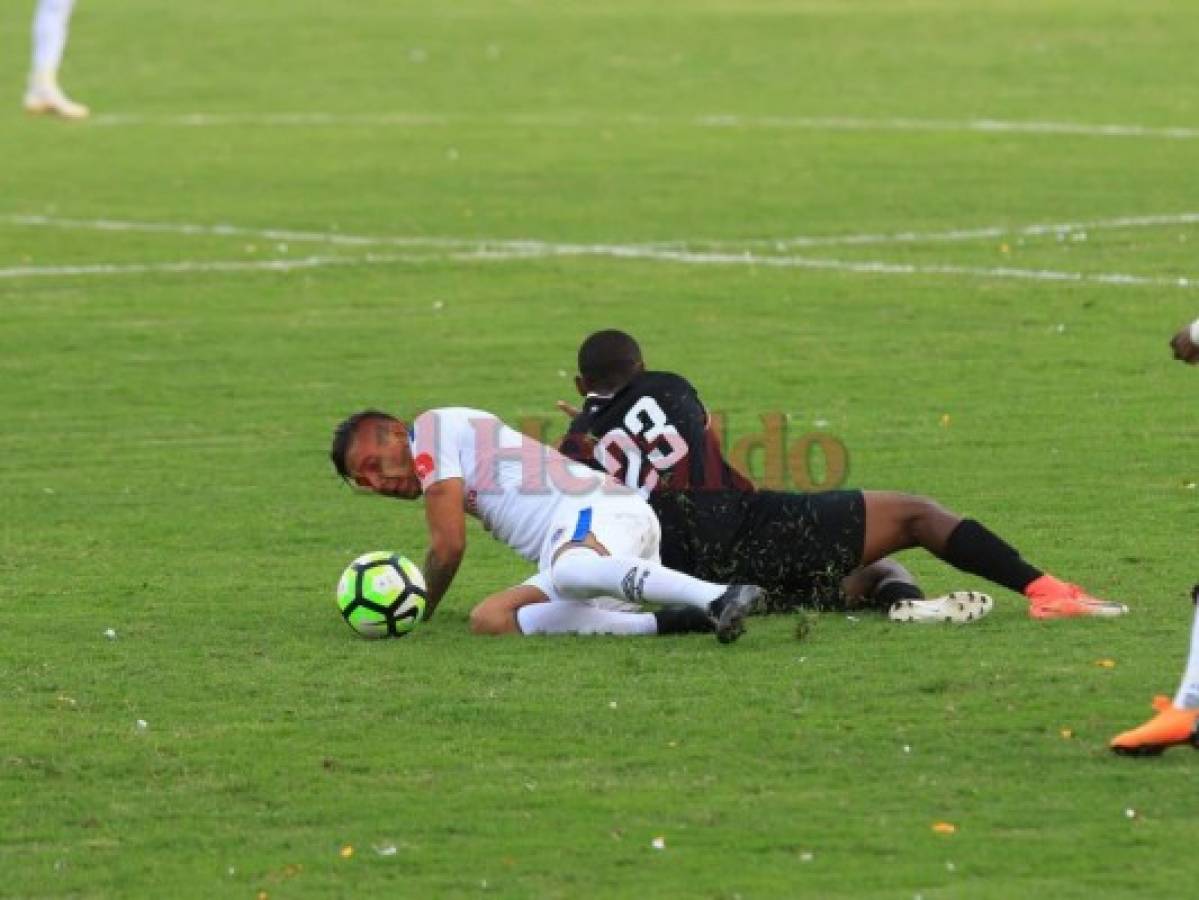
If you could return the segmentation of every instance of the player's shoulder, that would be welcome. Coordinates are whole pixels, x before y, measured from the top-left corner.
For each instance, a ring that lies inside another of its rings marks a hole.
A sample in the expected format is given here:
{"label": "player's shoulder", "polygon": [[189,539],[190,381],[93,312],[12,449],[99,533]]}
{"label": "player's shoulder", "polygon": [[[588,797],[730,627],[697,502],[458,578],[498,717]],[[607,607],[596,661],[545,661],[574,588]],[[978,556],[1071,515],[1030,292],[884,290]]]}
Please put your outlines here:
{"label": "player's shoulder", "polygon": [[418,422],[422,420],[449,423],[460,423],[483,419],[490,420],[499,418],[492,413],[475,408],[459,406],[432,408],[421,413],[414,421]]}
{"label": "player's shoulder", "polygon": [[648,370],[638,374],[611,397],[609,402],[618,406],[628,406],[643,397],[650,396],[665,400],[695,395],[695,389],[687,379],[676,373],[666,371]]}
{"label": "player's shoulder", "polygon": [[655,392],[684,393],[697,394],[696,389],[685,377],[677,373],[667,371],[651,370],[642,373],[630,384],[637,384],[643,393]]}
{"label": "player's shoulder", "polygon": [[661,406],[676,413],[703,407],[695,389],[687,379],[674,372],[652,370],[641,372],[612,395],[589,394],[583,404],[580,415],[573,420],[569,430],[573,432],[585,432],[609,426],[612,420],[621,418],[648,398],[654,400]]}
{"label": "player's shoulder", "polygon": [[664,371],[649,371],[642,374],[638,383],[638,397],[653,398],[668,415],[682,419],[694,419],[707,416],[704,406],[695,387],[684,377],[676,373]]}
{"label": "player's shoulder", "polygon": [[418,438],[423,435],[438,439],[470,434],[485,426],[501,427],[503,423],[498,417],[487,411],[469,407],[437,407],[424,411],[413,419],[412,429]]}

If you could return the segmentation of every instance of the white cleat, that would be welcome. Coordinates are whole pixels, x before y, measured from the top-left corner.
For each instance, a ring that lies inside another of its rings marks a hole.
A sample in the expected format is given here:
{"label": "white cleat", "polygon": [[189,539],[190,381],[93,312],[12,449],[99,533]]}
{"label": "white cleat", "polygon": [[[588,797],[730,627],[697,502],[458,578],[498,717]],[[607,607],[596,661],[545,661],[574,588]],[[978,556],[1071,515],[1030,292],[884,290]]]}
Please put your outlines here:
{"label": "white cleat", "polygon": [[90,114],[90,109],[86,106],[70,99],[56,86],[31,88],[24,96],[24,108],[27,113],[34,115],[55,115],[67,120],[79,120],[87,118]]}
{"label": "white cleat", "polygon": [[993,607],[992,597],[982,593],[971,591],[956,591],[941,597],[925,599],[899,600],[891,606],[888,615],[892,621],[928,624],[945,623],[964,624],[978,620],[989,614]]}

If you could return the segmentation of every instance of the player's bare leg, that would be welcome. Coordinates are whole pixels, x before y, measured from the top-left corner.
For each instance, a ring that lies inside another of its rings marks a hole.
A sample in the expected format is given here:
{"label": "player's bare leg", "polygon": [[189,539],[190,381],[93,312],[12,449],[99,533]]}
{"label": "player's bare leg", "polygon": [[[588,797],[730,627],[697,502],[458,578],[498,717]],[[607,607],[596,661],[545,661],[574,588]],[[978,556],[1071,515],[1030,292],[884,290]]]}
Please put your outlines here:
{"label": "player's bare leg", "polygon": [[922,547],[958,569],[981,577],[1026,596],[1030,602],[1030,615],[1039,619],[1121,615],[1129,611],[1125,605],[1093,598],[1077,585],[1059,580],[1025,561],[1018,551],[977,521],[959,517],[928,498],[895,492],[864,492],[865,509],[864,566],[902,549]]}
{"label": "player's bare leg", "polygon": [[58,73],[67,41],[69,22],[75,0],[39,0],[34,16],[32,34],[33,45],[32,64],[28,87],[24,99],[24,107],[30,114],[53,114],[68,119],[85,119],[91,113],[87,107],[70,99],[63,91],[58,82]]}

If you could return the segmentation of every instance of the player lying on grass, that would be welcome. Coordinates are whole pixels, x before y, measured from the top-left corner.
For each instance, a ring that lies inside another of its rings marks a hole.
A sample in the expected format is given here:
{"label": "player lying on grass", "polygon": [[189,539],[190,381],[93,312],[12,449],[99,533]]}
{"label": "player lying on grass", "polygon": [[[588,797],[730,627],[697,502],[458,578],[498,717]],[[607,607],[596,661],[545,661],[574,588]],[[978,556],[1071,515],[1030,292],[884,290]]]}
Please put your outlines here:
{"label": "player lying on grass", "polygon": [[1126,614],[1125,605],[1102,600],[1027,563],[1017,551],[979,522],[957,516],[927,498],[892,492],[831,491],[813,494],[756,491],[721,458],[718,440],[706,427],[702,404],[689,384],[676,374],[647,372],[635,341],[625,333],[608,331],[591,336],[580,349],[579,391],[588,399],[562,446],[567,455],[601,465],[644,492],[648,483],[651,502],[663,526],[663,559],[670,566],[715,580],[750,581],[783,596],[820,604],[841,591],[846,578],[892,553],[919,545],[959,569],[1026,595],[1031,616],[1040,619]]}
{"label": "player lying on grass", "polygon": [[[376,410],[353,415],[337,428],[330,457],[341,476],[372,492],[411,500],[424,493],[431,545],[425,562],[431,612],[444,595],[465,550],[464,512],[475,514],[494,535],[540,566],[540,571],[521,585],[487,598],[472,611],[472,630],[481,633],[656,633],[668,622],[649,615],[594,608],[577,601],[621,596],[632,602],[682,603],[706,612],[722,641],[734,640],[760,591],[743,583],[693,578],[656,563],[661,531],[657,517],[637,492],[513,431],[489,413],[455,407],[425,413],[414,422],[414,448],[401,421]],[[663,492],[682,535],[678,546],[701,545],[693,565],[760,574],[772,587],[791,588],[795,576],[806,584],[839,585],[848,574],[902,549],[921,546],[958,568],[1027,594],[1034,618],[1123,614],[1128,608],[1087,596],[1081,589],[1040,572],[980,523],[955,516],[929,500],[899,493],[839,491],[808,495],[695,488]],[[757,515],[773,515],[780,548],[799,548],[779,559],[732,540]],[[695,629],[695,615],[676,626],[676,631]],[[719,540],[705,547],[702,539],[715,535]]]}
{"label": "player lying on grass", "polygon": [[[786,602],[824,605],[841,593],[868,595],[889,582],[915,593],[909,580],[893,579],[873,565],[892,552],[922,546],[953,566],[1024,594],[1034,618],[1123,615],[1127,606],[1103,601],[1026,563],[1017,551],[977,521],[958,517],[923,497],[877,491],[827,491],[818,495],[756,490],[724,460],[694,388],[677,374],[646,372],[637,343],[623,332],[597,332],[580,347],[578,388],[587,400],[561,447],[570,456],[603,468],[648,495],[662,525],[664,563],[711,580],[752,581]],[[534,584],[488,599],[476,613],[476,629],[502,633],[517,629],[509,608],[529,601]],[[554,608],[553,586],[541,585],[544,595],[533,602],[549,601],[540,630],[575,630],[571,608]],[[981,614],[988,607],[969,593],[950,597],[964,616]],[[921,610],[912,600],[900,600],[900,609]]]}
{"label": "player lying on grass", "polygon": [[[1197,606],[1192,626],[1191,645],[1183,677],[1173,701],[1164,695],[1155,697],[1152,705],[1158,711],[1155,716],[1137,728],[1124,732],[1112,739],[1109,746],[1114,752],[1126,755],[1157,755],[1170,747],[1189,744],[1199,750],[1199,606]],[[1199,584],[1192,591],[1192,601],[1199,605]]]}
{"label": "player lying on grass", "polygon": [[[592,333],[579,347],[576,385],[585,402],[582,411],[559,400],[558,407],[573,419],[560,448],[567,455],[606,471],[650,499],[663,525],[663,557],[667,564],[693,574],[756,567],[769,591],[766,604],[773,611],[806,607],[818,609],[887,609],[893,621],[971,622],[989,613],[991,598],[974,592],[958,592],[927,600],[908,570],[889,557],[858,568],[838,580],[843,564],[829,566],[829,558],[855,560],[859,554],[858,539],[848,522],[821,530],[817,522],[830,522],[810,495],[755,491],[753,483],[726,460],[705,406],[692,385],[678,374],[646,371],[640,347],[632,336],[614,329]],[[705,490],[734,492],[692,498],[688,493]],[[835,539],[838,528],[848,535],[848,545]]]}
{"label": "player lying on grass", "polygon": [[[762,592],[756,586],[715,584],[672,570],[658,562],[659,525],[652,508],[633,490],[511,429],[490,413],[468,408],[440,408],[416,416],[410,432],[402,421],[382,411],[368,410],[352,415],[336,427],[330,455],[340,477],[369,491],[396,499],[424,498],[429,544],[423,571],[427,582],[426,618],[430,618],[450,586],[466,550],[465,514],[476,516],[493,536],[539,566],[537,575],[471,619],[477,630],[485,630],[481,620],[503,604],[507,630],[538,631],[537,612],[520,609],[553,593],[568,612],[600,614],[599,630],[640,628],[639,633],[713,629],[721,643],[733,641],[742,633],[742,620]],[[636,622],[613,622],[611,617],[629,614],[592,608],[585,600],[620,596],[633,603],[649,602],[685,608],[657,614],[639,614]]]}

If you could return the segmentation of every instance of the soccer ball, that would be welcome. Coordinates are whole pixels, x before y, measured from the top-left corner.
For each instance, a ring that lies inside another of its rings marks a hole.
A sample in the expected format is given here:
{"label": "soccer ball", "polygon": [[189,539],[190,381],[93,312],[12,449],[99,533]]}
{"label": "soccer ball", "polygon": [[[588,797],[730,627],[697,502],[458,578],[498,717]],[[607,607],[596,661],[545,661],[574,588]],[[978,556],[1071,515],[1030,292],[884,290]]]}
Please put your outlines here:
{"label": "soccer ball", "polygon": [[350,627],[363,637],[370,638],[401,637],[411,632],[424,617],[427,596],[424,577],[416,565],[400,554],[388,551],[376,551],[359,556],[346,568],[337,585],[337,601],[343,617]]}

